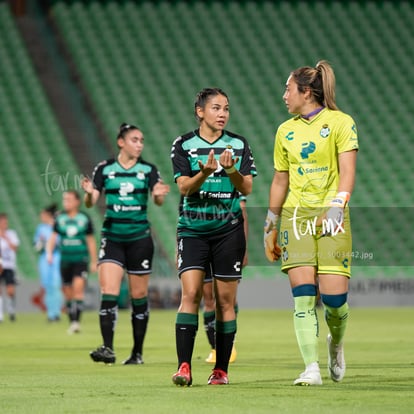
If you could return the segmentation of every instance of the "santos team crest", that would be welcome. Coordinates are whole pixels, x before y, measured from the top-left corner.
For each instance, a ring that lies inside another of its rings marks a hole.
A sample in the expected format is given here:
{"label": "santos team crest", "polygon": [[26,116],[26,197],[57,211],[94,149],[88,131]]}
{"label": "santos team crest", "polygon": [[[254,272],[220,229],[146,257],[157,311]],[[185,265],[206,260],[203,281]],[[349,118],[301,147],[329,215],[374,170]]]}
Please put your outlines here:
{"label": "santos team crest", "polygon": [[136,176],[138,178],[136,179],[143,180],[145,179],[145,173],[143,171],[139,171]]}
{"label": "santos team crest", "polygon": [[331,131],[330,130],[329,126],[326,124],[324,124],[321,129],[320,132],[320,136],[323,138],[327,138],[329,135]]}

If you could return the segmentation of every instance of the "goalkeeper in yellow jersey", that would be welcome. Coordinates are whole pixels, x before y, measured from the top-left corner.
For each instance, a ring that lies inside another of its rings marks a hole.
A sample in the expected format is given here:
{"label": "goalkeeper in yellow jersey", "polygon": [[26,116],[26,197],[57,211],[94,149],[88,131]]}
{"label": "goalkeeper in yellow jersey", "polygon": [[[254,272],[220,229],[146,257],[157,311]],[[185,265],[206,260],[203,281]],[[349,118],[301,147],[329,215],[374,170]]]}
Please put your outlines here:
{"label": "goalkeeper in yellow jersey", "polygon": [[272,262],[281,259],[281,269],[288,275],[294,299],[294,327],[299,348],[306,368],[293,383],[297,385],[322,385],[322,380],[319,367],[318,340],[318,321],[315,307],[318,289],[324,307],[325,319],[329,329],[328,340],[328,367],[330,378],[336,382],[342,381],[345,373],[345,364],[343,342],[348,316],[348,284],[351,273],[352,241],[348,203],[354,187],[358,141],[356,126],[352,118],[338,109],[335,102],[335,74],[328,61],[319,61],[315,67],[301,67],[291,72],[287,80],[283,98],[289,113],[294,116],[280,125],[276,133],[274,151],[274,176],[270,187],[269,206],[264,228],[264,245],[266,257]]}

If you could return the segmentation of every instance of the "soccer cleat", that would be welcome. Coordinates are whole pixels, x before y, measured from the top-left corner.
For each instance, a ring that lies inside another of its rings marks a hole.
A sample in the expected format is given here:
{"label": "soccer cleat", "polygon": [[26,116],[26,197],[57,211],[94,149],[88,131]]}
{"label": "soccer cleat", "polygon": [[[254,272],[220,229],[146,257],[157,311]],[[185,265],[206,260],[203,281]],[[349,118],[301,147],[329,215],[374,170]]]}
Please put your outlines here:
{"label": "soccer cleat", "polygon": [[137,353],[138,354],[131,354],[131,355],[127,360],[123,361],[123,365],[137,365],[144,364],[144,362],[141,354]]}
{"label": "soccer cleat", "polygon": [[[216,362],[216,350],[214,349],[213,348],[205,361],[208,363],[215,364]],[[233,346],[229,362],[230,363],[236,362],[235,361],[237,357],[237,352],[234,345]]]}
{"label": "soccer cleat", "polygon": [[216,362],[216,350],[214,349],[212,349],[205,361],[208,363],[215,364]]}
{"label": "soccer cleat", "polygon": [[114,353],[112,349],[103,345],[102,345],[95,350],[90,352],[90,356],[94,362],[103,362],[106,364],[110,364],[115,363],[116,358]]}
{"label": "soccer cleat", "polygon": [[208,380],[208,385],[225,385],[229,384],[229,382],[228,377],[226,372],[220,369],[214,369]]}
{"label": "soccer cleat", "polygon": [[316,363],[311,363],[305,370],[305,371],[300,374],[299,378],[296,379],[293,384],[299,386],[303,386],[322,385],[322,380],[318,364]]}
{"label": "soccer cleat", "polygon": [[346,364],[345,362],[343,344],[335,345],[332,340],[332,336],[330,334],[327,336],[328,352],[328,371],[330,376],[332,380],[336,382],[340,382],[344,377],[346,368]]}
{"label": "soccer cleat", "polygon": [[79,333],[80,331],[80,326],[79,322],[76,321],[72,321],[67,331],[68,334],[71,335],[75,333]]}
{"label": "soccer cleat", "polygon": [[233,346],[229,362],[230,363],[236,362],[235,361],[237,357],[237,352],[235,347],[233,344]]}
{"label": "soccer cleat", "polygon": [[172,376],[172,382],[178,386],[191,386],[192,384],[192,379],[190,366],[187,362],[183,362],[180,366],[178,371]]}

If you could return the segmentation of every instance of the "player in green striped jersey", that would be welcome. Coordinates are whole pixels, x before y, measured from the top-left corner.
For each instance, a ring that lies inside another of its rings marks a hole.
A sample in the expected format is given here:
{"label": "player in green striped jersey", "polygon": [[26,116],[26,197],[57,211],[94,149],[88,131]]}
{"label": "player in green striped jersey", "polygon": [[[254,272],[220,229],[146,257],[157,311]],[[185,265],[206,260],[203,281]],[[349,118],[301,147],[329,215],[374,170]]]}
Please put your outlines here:
{"label": "player in green striped jersey", "polygon": [[61,255],[60,265],[63,288],[63,293],[65,297],[68,316],[71,323],[68,332],[70,334],[80,332],[80,321],[83,308],[84,293],[88,271],[88,263],[90,272],[96,272],[97,259],[96,248],[93,225],[89,216],[80,210],[81,199],[79,193],[74,190],[66,190],[63,194],[63,211],[56,216],[53,232],[47,244],[47,259],[50,264],[56,259],[53,252],[58,242]]}
{"label": "player in green striped jersey", "polygon": [[101,162],[94,170],[92,182],[86,177],[82,184],[85,194],[85,204],[88,208],[96,204],[102,192],[105,192],[106,202],[105,220],[103,224],[98,266],[102,297],[99,315],[103,345],[90,353],[91,358],[96,362],[115,363],[115,354],[113,350],[114,331],[117,318],[117,302],[125,270],[128,276],[132,307],[131,319],[134,344],[129,358],[123,362],[127,365],[143,364],[142,350],[149,317],[148,294],[148,282],[152,270],[153,246],[150,225],[147,216],[147,206],[149,193],[156,205],[162,205],[170,187],[163,183],[155,166],[143,160],[141,156],[144,146],[144,135],[138,127],[127,124],[122,124],[117,135],[117,144],[120,150],[117,158]]}
{"label": "player in green striped jersey", "polygon": [[[213,364],[217,363],[216,362],[215,331],[215,306],[216,306],[213,288],[213,278],[211,270],[211,266],[209,266],[206,271],[203,288],[203,315],[204,329],[205,329],[208,341],[211,347],[208,357],[206,358],[206,362]],[[240,196],[240,206],[243,213],[244,227],[244,231],[246,239],[246,248],[242,265],[243,269],[248,263],[248,251],[247,247],[248,233],[248,219],[246,203],[246,196]],[[237,356],[237,352],[234,343],[229,361],[231,363],[235,362]],[[238,304],[236,301],[235,306],[235,312],[237,318],[238,308]]]}
{"label": "player in green striped jersey", "polygon": [[228,384],[227,372],[236,329],[236,316],[234,307],[239,279],[241,278],[242,266],[246,243],[243,226],[243,217],[240,205],[240,194],[247,195],[251,192],[253,177],[256,173],[253,157],[249,146],[245,138],[224,129],[229,119],[229,102],[225,92],[217,88],[205,88],[197,94],[195,105],[195,115],[199,123],[199,128],[180,136],[174,141],[171,154],[175,180],[181,195],[184,197],[179,216],[177,230],[178,267],[182,290],[181,302],[176,319],[176,342],[178,361],[178,372],[173,375],[172,380],[176,385],[192,385],[191,362],[195,336],[198,328],[198,315],[207,265],[211,264],[216,302],[216,364],[208,381],[211,385]]}
{"label": "player in green striped jersey", "polygon": [[[335,100],[335,75],[328,61],[321,61],[314,67],[304,66],[293,71],[288,78],[283,98],[289,112],[295,116],[281,124],[277,130],[274,149],[274,175],[270,190],[269,207],[264,230],[265,253],[270,262],[282,258],[282,270],[288,274],[295,305],[294,324],[297,340],[305,366],[305,371],[294,381],[294,385],[321,385],[318,350],[318,321],[315,308],[318,288],[325,311],[325,317],[329,330],[328,341],[328,368],[331,379],[336,382],[341,381],[345,373],[343,342],[348,316],[347,294],[351,268],[352,240],[348,204],[354,186],[358,145],[357,129],[352,118],[338,109]],[[280,223],[279,240],[276,239]]]}

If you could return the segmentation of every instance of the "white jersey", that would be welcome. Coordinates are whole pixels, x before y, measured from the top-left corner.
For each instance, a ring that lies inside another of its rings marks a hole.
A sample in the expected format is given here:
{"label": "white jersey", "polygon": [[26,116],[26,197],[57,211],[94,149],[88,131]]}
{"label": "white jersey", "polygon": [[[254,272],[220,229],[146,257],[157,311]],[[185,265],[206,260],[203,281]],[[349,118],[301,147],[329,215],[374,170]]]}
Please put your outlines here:
{"label": "white jersey", "polygon": [[0,256],[2,260],[2,265],[3,269],[7,269],[16,270],[16,252],[10,247],[9,242],[16,246],[20,245],[20,242],[16,232],[14,230],[8,229],[6,232],[7,241],[4,237],[0,237]]}

